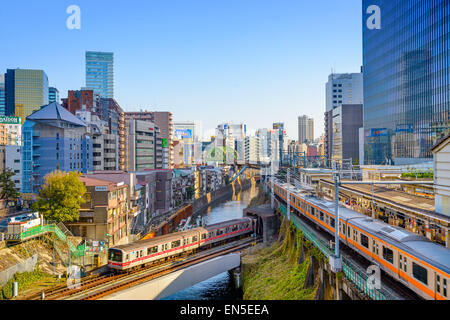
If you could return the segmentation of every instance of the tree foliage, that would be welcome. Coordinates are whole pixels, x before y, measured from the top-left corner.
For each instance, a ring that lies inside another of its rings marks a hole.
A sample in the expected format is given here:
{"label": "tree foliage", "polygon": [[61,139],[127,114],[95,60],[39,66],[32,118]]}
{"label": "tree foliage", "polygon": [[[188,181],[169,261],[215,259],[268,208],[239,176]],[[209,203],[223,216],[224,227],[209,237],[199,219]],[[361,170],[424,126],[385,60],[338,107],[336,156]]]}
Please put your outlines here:
{"label": "tree foliage", "polygon": [[84,196],[86,192],[86,188],[79,178],[80,174],[77,172],[70,172],[68,173],[57,170],[50,173],[45,176],[45,182],[39,193],[39,198],[36,203],[33,204],[33,209],[39,212],[48,220],[60,222],[64,222],[77,221],[79,218],[79,211],[80,207],[85,201]]}
{"label": "tree foliage", "polygon": [[16,174],[9,168],[5,168],[0,174],[0,193],[1,199],[13,200],[14,199],[19,197],[19,194],[16,189],[15,183],[14,183],[11,178]]}

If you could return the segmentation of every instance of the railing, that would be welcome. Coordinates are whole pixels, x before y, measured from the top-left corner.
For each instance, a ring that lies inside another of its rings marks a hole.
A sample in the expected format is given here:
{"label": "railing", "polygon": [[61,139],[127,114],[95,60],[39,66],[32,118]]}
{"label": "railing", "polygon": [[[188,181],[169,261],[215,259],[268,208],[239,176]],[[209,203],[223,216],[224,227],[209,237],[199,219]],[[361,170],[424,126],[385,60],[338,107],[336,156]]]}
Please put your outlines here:
{"label": "railing", "polygon": [[[398,300],[399,298],[387,289],[383,288],[378,290],[368,285],[367,281],[368,277],[367,273],[350,261],[349,259],[342,255],[342,270],[346,278],[350,280],[364,295],[373,300]],[[295,215],[291,215],[290,218],[294,225],[303,232],[304,236],[310,241],[328,258],[333,255],[333,251],[328,246],[327,242],[320,238],[303,222]],[[279,203],[279,208],[283,215],[287,216],[287,209],[283,204]],[[270,193],[269,188],[265,187],[265,190],[270,198]]]}

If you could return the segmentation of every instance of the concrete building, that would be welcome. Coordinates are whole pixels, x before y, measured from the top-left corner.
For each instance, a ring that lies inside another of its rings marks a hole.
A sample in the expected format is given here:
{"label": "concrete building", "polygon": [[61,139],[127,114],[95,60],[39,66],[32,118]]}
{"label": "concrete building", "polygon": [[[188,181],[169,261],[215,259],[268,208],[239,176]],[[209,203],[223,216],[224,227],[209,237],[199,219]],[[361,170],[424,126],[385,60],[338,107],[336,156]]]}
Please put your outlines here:
{"label": "concrete building", "polygon": [[22,170],[22,193],[37,193],[44,182],[44,176],[49,173],[55,170],[59,170],[67,172],[74,171],[85,173],[92,170],[92,141],[87,133],[87,126],[83,121],[79,119],[57,103],[53,103],[43,107],[39,110],[28,116],[23,126]]}
{"label": "concrete building", "polygon": [[163,160],[162,141],[159,129],[153,122],[132,119],[126,120],[127,141],[127,171],[140,171],[148,169],[163,169]]}
{"label": "concrete building", "polygon": [[146,111],[134,112],[125,112],[125,120],[131,119],[147,121],[151,121],[159,128],[162,146],[163,162],[163,169],[173,168],[174,164],[173,159],[174,159],[173,150],[173,118],[171,112],[151,112],[144,110]]}
{"label": "concrete building", "polygon": [[20,117],[6,116],[0,116],[0,145],[11,145],[22,146],[22,123]]}
{"label": "concrete building", "polygon": [[333,109],[333,117],[332,124],[333,130],[332,159],[335,160],[340,161],[351,158],[353,163],[359,163],[359,130],[363,124],[363,105],[343,105]]}
{"label": "concrete building", "polygon": [[114,54],[110,52],[99,52],[87,51],[85,55],[86,61],[86,87],[93,89],[97,93],[103,98],[114,98]]}
{"label": "concrete building", "polygon": [[450,217],[450,135],[448,135],[433,146],[432,151],[434,158],[434,178],[435,200],[435,210],[439,213]]}
{"label": "concrete building", "polygon": [[245,148],[245,163],[252,164],[258,164],[260,160],[260,141],[259,137],[255,136],[249,136],[245,137],[245,144],[244,142]]}
{"label": "concrete building", "polygon": [[123,182],[118,183],[91,177],[81,176],[80,178],[87,190],[85,197],[86,202],[81,205],[79,221],[67,223],[65,224],[74,235],[96,241],[105,241],[110,246],[128,243],[128,197],[128,190],[129,186]]}
{"label": "concrete building", "polygon": [[43,70],[17,69],[7,69],[5,76],[5,90],[6,88],[5,103],[6,108],[5,114],[8,116],[18,116],[23,121],[31,114],[42,106],[49,104],[49,93],[48,78],[46,74]]}
{"label": "concrete building", "polygon": [[260,141],[260,161],[264,163],[269,163],[273,160],[278,160],[278,152],[274,152],[277,148],[277,142],[278,136],[276,136],[275,131],[264,128],[257,130],[256,135]]}
{"label": "concrete building", "polygon": [[[199,148],[200,139],[201,135],[201,123],[198,121],[185,121],[181,122],[175,122],[173,125],[174,131],[173,135],[173,139],[183,140],[183,162],[185,166],[191,165],[195,165],[201,163],[201,148]],[[175,159],[177,156],[174,148],[174,163],[176,163]],[[174,144],[175,149],[176,144]]]}
{"label": "concrete building", "polygon": [[328,82],[326,84],[326,110],[327,112],[345,104],[347,105],[352,104],[363,104],[363,73],[344,73],[342,74],[330,74],[328,78]]}
{"label": "concrete building", "polygon": [[114,134],[109,133],[108,123],[99,119],[98,115],[94,115],[87,111],[76,111],[76,116],[88,125],[87,133],[91,136],[92,143],[93,171],[104,171],[119,170],[119,136]]}
{"label": "concrete building", "polygon": [[298,141],[301,143],[306,143],[308,144],[313,142],[314,140],[314,119],[309,117],[305,115],[298,117]]}

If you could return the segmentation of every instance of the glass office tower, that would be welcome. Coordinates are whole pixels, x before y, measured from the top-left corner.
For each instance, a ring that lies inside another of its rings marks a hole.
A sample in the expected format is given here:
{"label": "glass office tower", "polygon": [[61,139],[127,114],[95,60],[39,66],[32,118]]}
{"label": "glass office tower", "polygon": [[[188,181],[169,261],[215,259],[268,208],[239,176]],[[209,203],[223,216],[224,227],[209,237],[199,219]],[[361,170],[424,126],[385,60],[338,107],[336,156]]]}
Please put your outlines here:
{"label": "glass office tower", "polygon": [[114,98],[114,67],[113,69],[114,60],[113,53],[102,52],[98,52],[86,51],[86,87],[93,89],[97,93],[103,98]]}
{"label": "glass office tower", "polygon": [[[364,98],[365,164],[410,164],[433,160],[430,149],[437,140],[449,131],[450,123],[450,79],[449,75],[450,51],[449,45],[450,27],[449,17],[450,4],[448,0],[405,1],[401,0],[363,0],[363,30]],[[373,27],[373,17],[377,20],[379,28]],[[379,7],[379,17],[373,9],[374,5]]]}
{"label": "glass office tower", "polygon": [[24,121],[31,114],[35,111],[40,109],[40,107],[48,104],[49,87],[48,86],[48,78],[46,74],[43,70],[17,69],[7,69],[5,76],[5,87],[6,91],[5,100],[5,112],[7,116],[15,116],[19,117]]}
{"label": "glass office tower", "polygon": [[4,74],[0,74],[0,115],[5,115],[6,110],[5,97],[6,99],[5,94],[6,94],[5,87]]}

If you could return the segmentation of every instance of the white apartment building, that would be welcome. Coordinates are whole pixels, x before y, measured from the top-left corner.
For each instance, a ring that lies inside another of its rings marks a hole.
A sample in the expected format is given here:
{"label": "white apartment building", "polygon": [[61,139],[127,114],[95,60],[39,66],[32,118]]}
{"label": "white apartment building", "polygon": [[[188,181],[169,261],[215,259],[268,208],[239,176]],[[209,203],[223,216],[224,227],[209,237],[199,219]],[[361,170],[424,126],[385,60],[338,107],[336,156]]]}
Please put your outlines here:
{"label": "white apartment building", "polygon": [[363,73],[345,73],[343,74],[333,74],[329,75],[328,81],[326,84],[326,111],[329,111],[340,106],[348,104],[363,104]]}

